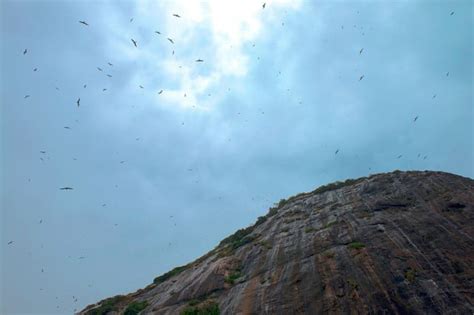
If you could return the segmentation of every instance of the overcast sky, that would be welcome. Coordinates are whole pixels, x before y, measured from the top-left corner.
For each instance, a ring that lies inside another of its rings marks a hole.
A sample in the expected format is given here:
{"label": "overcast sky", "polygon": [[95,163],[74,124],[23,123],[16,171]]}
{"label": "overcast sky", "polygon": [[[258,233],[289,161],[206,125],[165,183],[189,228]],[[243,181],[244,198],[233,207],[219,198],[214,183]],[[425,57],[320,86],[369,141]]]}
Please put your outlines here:
{"label": "overcast sky", "polygon": [[1,259],[1,314],[69,314],[103,298],[133,291],[152,282],[154,277],[203,255],[233,231],[251,224],[276,201],[330,182],[396,170],[441,170],[473,178],[473,6],[471,1],[355,1],[347,3],[330,1],[267,1],[265,8],[257,1],[168,2],[155,0],[135,2],[100,1],[1,1]]}

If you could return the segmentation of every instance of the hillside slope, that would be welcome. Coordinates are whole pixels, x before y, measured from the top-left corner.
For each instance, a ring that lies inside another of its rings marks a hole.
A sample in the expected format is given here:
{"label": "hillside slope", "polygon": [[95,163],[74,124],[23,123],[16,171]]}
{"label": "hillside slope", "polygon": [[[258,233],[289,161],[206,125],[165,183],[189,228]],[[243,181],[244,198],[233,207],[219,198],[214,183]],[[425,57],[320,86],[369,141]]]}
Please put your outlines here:
{"label": "hillside slope", "polygon": [[474,310],[474,180],[442,172],[401,172],[397,171],[329,185],[283,200],[264,217],[260,217],[255,225],[238,231],[224,240],[212,251],[192,263],[175,269],[155,279],[153,284],[126,296],[117,296],[87,307],[79,314],[173,314],[365,314],[472,314]]}

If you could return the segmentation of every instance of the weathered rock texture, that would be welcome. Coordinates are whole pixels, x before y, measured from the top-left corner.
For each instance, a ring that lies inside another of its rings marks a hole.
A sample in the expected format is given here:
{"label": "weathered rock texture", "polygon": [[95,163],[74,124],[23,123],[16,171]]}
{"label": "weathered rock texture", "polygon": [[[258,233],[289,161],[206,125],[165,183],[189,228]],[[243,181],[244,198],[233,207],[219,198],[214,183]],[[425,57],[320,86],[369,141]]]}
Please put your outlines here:
{"label": "weathered rock texture", "polygon": [[208,314],[196,310],[219,310],[221,314],[473,314],[474,292],[474,180],[442,172],[396,172],[322,186],[311,193],[305,193],[283,200],[264,217],[260,218],[254,226],[239,231],[226,239],[212,251],[194,262],[156,278],[153,284],[132,294],[102,301],[85,309],[81,314],[107,313],[122,314],[130,303],[146,301],[142,314]]}

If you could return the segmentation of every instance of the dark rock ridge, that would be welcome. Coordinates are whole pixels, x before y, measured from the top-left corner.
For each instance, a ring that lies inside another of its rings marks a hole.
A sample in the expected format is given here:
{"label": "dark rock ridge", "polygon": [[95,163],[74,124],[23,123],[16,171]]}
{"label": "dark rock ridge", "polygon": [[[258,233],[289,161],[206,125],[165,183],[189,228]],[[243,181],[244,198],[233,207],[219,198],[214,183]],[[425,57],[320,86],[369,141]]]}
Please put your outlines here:
{"label": "dark rock ridge", "polygon": [[386,314],[474,314],[474,282],[474,180],[442,172],[395,172],[321,186],[313,192],[300,194],[282,201],[252,226],[238,231],[225,239],[213,250],[190,264],[176,268],[155,279],[154,283],[129,295],[117,296],[87,307],[79,314],[169,314]]}

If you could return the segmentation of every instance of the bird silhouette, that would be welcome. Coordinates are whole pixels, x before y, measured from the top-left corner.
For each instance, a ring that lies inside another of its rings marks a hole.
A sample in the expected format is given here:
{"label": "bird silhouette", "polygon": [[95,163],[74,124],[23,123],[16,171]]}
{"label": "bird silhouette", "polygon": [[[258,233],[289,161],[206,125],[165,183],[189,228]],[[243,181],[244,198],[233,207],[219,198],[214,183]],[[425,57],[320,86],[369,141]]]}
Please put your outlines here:
{"label": "bird silhouette", "polygon": [[137,46],[137,42],[133,39],[130,40],[133,42],[133,43],[136,48]]}
{"label": "bird silhouette", "polygon": [[363,51],[365,49],[363,48],[362,48],[359,52],[360,55]]}
{"label": "bird silhouette", "polygon": [[178,18],[182,17],[181,16],[177,14],[174,14],[172,15]]}
{"label": "bird silhouette", "polygon": [[73,190],[73,188],[71,187],[61,187],[60,190]]}
{"label": "bird silhouette", "polygon": [[447,71],[446,76],[449,76],[449,72],[448,73]]}
{"label": "bird silhouette", "polygon": [[84,83],[83,88],[86,88],[87,86],[87,84],[85,84]]}
{"label": "bird silhouette", "polygon": [[13,243],[15,241],[9,241],[7,244],[9,245]]}
{"label": "bird silhouette", "polygon": [[26,48],[23,52],[24,56],[27,52],[27,49]]}
{"label": "bird silhouette", "polygon": [[262,8],[265,9],[266,5],[266,3],[263,3]]}
{"label": "bird silhouette", "polygon": [[107,77],[111,78],[112,76],[113,75],[107,74]]}
{"label": "bird silhouette", "polygon": [[102,91],[107,91],[106,87],[105,89],[104,87]]}
{"label": "bird silhouette", "polygon": [[130,23],[133,22],[134,18],[131,18],[130,21]]}
{"label": "bird silhouette", "polygon": [[37,70],[37,68],[34,68],[33,71],[36,72]]}
{"label": "bird silhouette", "polygon": [[414,122],[416,122],[418,118],[418,116],[416,116],[413,121]]}
{"label": "bird silhouette", "polygon": [[24,97],[25,99],[30,97],[30,95],[25,95]]}
{"label": "bird silhouette", "polygon": [[362,75],[359,79],[360,82],[364,77],[364,75]]}
{"label": "bird silhouette", "polygon": [[203,62],[203,60],[202,59],[199,59],[195,60],[195,62]]}
{"label": "bird silhouette", "polygon": [[47,152],[45,151],[40,151],[40,153],[45,154]]}
{"label": "bird silhouette", "polygon": [[160,94],[164,93],[163,92],[163,90],[161,90],[157,93]]}
{"label": "bird silhouette", "polygon": [[174,41],[170,38],[166,38],[173,44],[174,44]]}
{"label": "bird silhouette", "polygon": [[454,11],[453,10],[450,14],[451,16],[454,15]]}
{"label": "bird silhouette", "polygon": [[80,98],[79,97],[77,101],[76,102],[78,108],[80,105]]}
{"label": "bird silhouette", "polygon": [[335,152],[335,155],[337,155],[339,151],[339,150],[338,148]]}
{"label": "bird silhouette", "polygon": [[79,21],[79,23],[80,23],[87,26],[89,25],[87,22],[83,21]]}
{"label": "bird silhouette", "polygon": [[102,72],[104,70],[102,68],[98,67],[97,66],[97,70]]}
{"label": "bird silhouette", "polygon": [[400,155],[396,158],[399,159],[403,156],[401,155]]}
{"label": "bird silhouette", "polygon": [[68,126],[64,126],[66,127],[62,127],[65,129],[72,129]]}
{"label": "bird silhouette", "polygon": [[109,66],[113,66],[113,64],[109,62],[108,63]]}
{"label": "bird silhouette", "polygon": [[154,31],[156,32],[155,33],[160,34],[162,33],[158,31]]}

